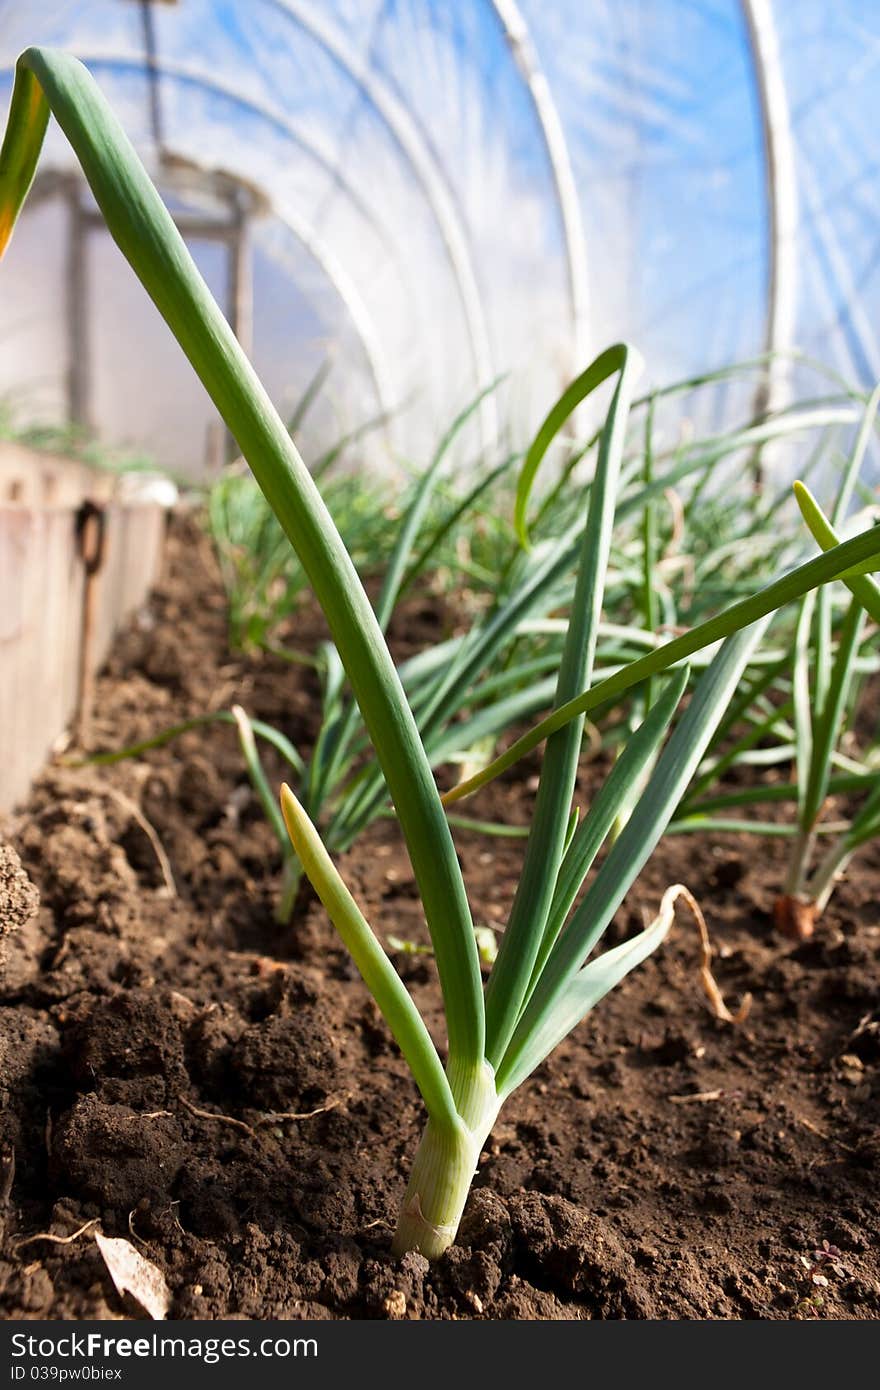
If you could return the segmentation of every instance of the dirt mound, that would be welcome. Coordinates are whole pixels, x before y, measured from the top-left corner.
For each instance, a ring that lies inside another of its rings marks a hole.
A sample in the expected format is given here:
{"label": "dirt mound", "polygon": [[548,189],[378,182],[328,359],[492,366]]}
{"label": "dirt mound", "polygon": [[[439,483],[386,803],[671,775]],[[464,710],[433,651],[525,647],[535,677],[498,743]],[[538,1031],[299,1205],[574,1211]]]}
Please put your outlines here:
{"label": "dirt mound", "polygon": [[[14,923],[0,1009],[0,1143],[18,1164],[2,1213],[0,1305],[6,1317],[89,1318],[122,1312],[89,1232],[69,1246],[19,1242],[37,1232],[69,1233],[96,1218],[107,1235],[129,1237],[166,1275],[176,1318],[425,1317],[437,1318],[876,1317],[880,1314],[876,1165],[880,1150],[880,1026],[877,1021],[880,858],[875,850],[859,859],[811,941],[796,947],[774,936],[769,915],[782,877],[784,846],[734,837],[667,839],[611,927],[618,940],[640,926],[670,882],[685,880],[702,902],[716,944],[718,981],[731,1001],[751,990],[753,1011],[743,1028],[720,1024],[706,1012],[699,988],[697,940],[686,923],[585,1022],[506,1106],[484,1153],[458,1244],[438,1263],[389,1257],[390,1231],[424,1119],[418,1097],[385,1027],[319,906],[304,888],[290,930],[272,920],[280,857],[248,784],[232,730],[215,726],[117,768],[48,769],[12,829],[21,867],[0,847],[0,920]],[[110,748],[235,698],[307,749],[316,724],[309,669],[229,653],[222,590],[202,535],[187,521],[171,532],[169,573],[147,608],[118,641],[98,687],[97,737]],[[340,862],[347,880],[379,934],[425,941],[407,858],[392,822],[378,822]],[[460,832],[457,840],[477,922],[502,925],[513,892],[523,846]],[[479,812],[524,824],[531,816],[533,762],[487,790]],[[430,956],[394,957],[436,1037],[443,1038],[439,994]],[[395,634],[400,650],[446,628],[450,617],[422,596]],[[296,646],[320,640],[322,621],[307,605],[297,621]]]}

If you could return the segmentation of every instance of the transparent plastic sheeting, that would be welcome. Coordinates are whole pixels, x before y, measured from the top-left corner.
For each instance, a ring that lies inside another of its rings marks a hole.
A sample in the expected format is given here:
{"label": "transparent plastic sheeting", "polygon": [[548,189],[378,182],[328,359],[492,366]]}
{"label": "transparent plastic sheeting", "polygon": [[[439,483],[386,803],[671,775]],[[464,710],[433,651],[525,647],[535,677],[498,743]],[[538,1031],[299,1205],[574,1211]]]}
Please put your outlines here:
{"label": "transparent plastic sheeting", "polygon": [[[253,358],[278,404],[289,411],[326,357],[333,366],[302,443],[313,453],[368,418],[389,417],[360,448],[372,459],[422,462],[450,418],[499,374],[509,375],[469,428],[472,454],[495,439],[520,445],[561,385],[605,345],[624,336],[639,346],[657,383],[776,348],[799,347],[864,387],[880,377],[877,134],[880,123],[880,7],[860,0],[412,0],[183,0],[150,5],[157,75],[152,108],[143,5],[134,0],[0,0],[0,77],[7,98],[15,56],[30,43],[64,46],[89,66],[149,167],[161,181],[156,115],[166,162],[230,178],[260,195],[253,230]],[[197,383],[105,234],[91,233],[88,243],[90,415],[105,439],[142,448],[178,469],[198,471],[211,412]],[[58,308],[64,301],[66,207],[51,199],[27,213],[4,275],[0,314],[0,392],[29,419],[64,414],[68,356]],[[220,246],[194,241],[193,254],[222,298],[228,270]],[[43,168],[73,169],[71,155],[55,129]],[[799,369],[778,371],[777,403],[798,389]],[[199,180],[191,180],[183,205],[200,210]],[[730,398],[716,392],[713,410],[731,409]]]}

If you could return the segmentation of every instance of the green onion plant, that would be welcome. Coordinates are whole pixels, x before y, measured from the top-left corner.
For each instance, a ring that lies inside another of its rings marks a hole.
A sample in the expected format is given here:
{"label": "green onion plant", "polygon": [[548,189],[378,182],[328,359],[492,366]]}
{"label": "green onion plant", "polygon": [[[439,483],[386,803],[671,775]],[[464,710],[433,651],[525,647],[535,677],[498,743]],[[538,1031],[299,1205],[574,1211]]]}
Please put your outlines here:
{"label": "green onion plant", "polygon": [[[295,552],[243,459],[232,461],[207,489],[206,508],[208,526],[227,596],[231,646],[247,651],[271,648],[281,627],[290,620],[308,583]],[[332,471],[340,458],[364,437],[387,422],[384,415],[369,419],[345,433],[311,463],[310,469],[349,551],[361,571],[387,548],[387,535],[392,518],[391,500],[386,486],[377,479]],[[333,363],[329,356],[321,362],[286,421],[291,438],[296,438],[327,381]]]}
{"label": "green onion plant", "polygon": [[[570,487],[563,497],[554,486],[540,504],[527,547],[502,516],[517,455],[484,466],[462,494],[443,472],[452,445],[480,403],[480,395],[455,418],[392,524],[379,514],[380,497],[368,486],[358,500],[358,520],[328,492],[321,459],[311,470],[341,531],[375,575],[376,551],[386,548],[386,570],[375,608],[384,632],[399,601],[416,584],[433,589],[434,565],[450,566],[449,552],[464,549],[469,601],[457,589],[457,608],[472,621],[469,629],[403,661],[397,669],[432,768],[458,763],[465,777],[491,758],[499,735],[552,704],[571,606],[591,480],[575,485],[568,464],[562,471]],[[785,535],[767,545],[768,519],[780,509],[778,497],[738,509],[732,501],[705,495],[706,480],[748,450],[757,435],[752,425],[659,451],[665,462],[654,469],[654,405],[672,395],[671,387],[636,401],[645,418],[627,439],[594,666],[596,680],[613,673],[663,642],[657,628],[686,629],[752,588],[771,560],[785,558]],[[331,852],[345,851],[375,817],[391,814],[387,789],[333,643],[323,643],[315,655],[276,645],[270,637],[304,579],[297,557],[253,477],[238,474],[222,481],[212,526],[219,551],[235,574],[227,583],[236,631],[288,660],[314,665],[320,678],[320,718],[313,748],[296,748],[283,733],[253,719],[254,740],[242,745],[245,766],[263,807],[267,782],[260,749],[270,744],[286,763],[298,797]],[[830,405],[810,404],[765,424],[760,437],[778,439],[855,417],[846,396]],[[622,718],[605,720],[597,708],[590,728],[591,748],[606,742],[619,750],[654,698],[651,679],[635,691]],[[111,763],[158,747],[199,725],[236,722],[241,736],[243,714],[226,710],[195,716],[131,747],[90,755],[95,763]],[[269,816],[283,866],[275,913],[282,923],[291,919],[301,868],[277,817]],[[764,686],[786,651],[758,646],[748,658]],[[455,822],[484,832],[514,834],[518,829],[455,816]],[[726,379],[731,370],[678,384],[682,393]],[[711,648],[693,654],[692,669],[709,664]],[[675,486],[694,490],[669,506],[665,500]],[[488,535],[477,544],[474,522],[488,519]],[[350,499],[359,484],[351,478],[341,480]],[[449,486],[441,508],[432,507],[439,490]],[[683,569],[688,577],[684,587],[672,581]],[[550,430],[548,452],[560,441]]]}
{"label": "green onion plant", "polygon": [[[879,670],[875,624],[880,620],[880,591],[869,575],[857,575],[806,594],[798,605],[796,620],[784,655],[744,684],[719,727],[719,745],[734,728],[738,736],[706,759],[674,821],[677,831],[735,830],[788,837],[792,841],[786,880],[773,908],[777,928],[794,939],[808,938],[854,853],[880,832],[880,746],[852,749],[852,732],[864,680]],[[860,428],[839,485],[831,519],[826,518],[810,489],[801,481],[794,485],[794,498],[813,537],[824,550],[834,545],[859,482],[859,471],[875,426],[880,388],[868,398]],[[794,761],[795,779],[789,783],[750,780],[735,791],[724,791],[720,782],[733,769],[751,763],[770,765]],[[729,817],[787,801],[796,805],[796,817],[771,820]],[[844,798],[858,808],[846,819],[827,819],[826,810],[830,797]],[[837,599],[848,585],[851,592],[844,606]]]}
{"label": "green onion plant", "polygon": [[[647,930],[592,959],[588,958],[673,814],[773,612],[824,582],[877,567],[880,532],[870,528],[597,681],[593,667],[619,488],[627,417],[639,360],[631,348],[619,344],[600,355],[554,406],[521,468],[516,518],[524,537],[531,485],[547,449],[574,409],[604,381],[615,381],[586,510],[576,535],[576,579],[551,713],[451,795],[461,796],[546,739],[541,777],[517,895],[485,991],[468,900],[450,829],[411,704],[388,652],[381,624],[309,472],[209,291],[127,138],[85,68],[66,53],[30,48],[19,59],[0,163],[0,248],[6,245],[33,177],[51,109],[73,147],[108,228],[190,359],[294,547],[324,613],[404,834],[435,955],[444,1004],[448,1050],[445,1064],[410,996],[341,878],[308,813],[290,790],[282,793],[282,812],[294,849],[401,1047],[429,1115],[400,1214],[393,1250],[437,1256],[453,1241],[480,1153],[502,1104],[605,994],[660,943],[671,924],[672,898]],[[574,827],[572,802],[585,715],[649,681],[654,699],[580,823]],[[719,640],[722,644],[700,676],[670,736],[665,739],[688,681],[687,660]],[[582,898],[578,893],[625,804],[631,811]],[[648,761],[657,758],[635,805],[628,794]],[[430,698],[445,701],[451,689],[441,683]]]}
{"label": "green onion plant", "polygon": [[[830,587],[804,597],[798,628],[800,637],[813,621],[818,626],[814,662],[808,667],[804,641],[798,644],[794,689],[797,742],[797,827],[785,887],[774,907],[775,924],[786,934],[801,940],[810,936],[839,879],[857,851],[880,833],[880,771],[876,766],[862,768],[861,785],[849,785],[850,795],[860,799],[858,810],[845,822],[823,828],[822,818],[832,781],[834,754],[853,719],[859,687],[856,665],[868,618],[874,626],[868,640],[876,648],[876,625],[880,623],[880,588],[869,574],[842,576],[850,595],[835,650],[829,640]],[[853,465],[844,478],[830,521],[807,486],[801,482],[795,484],[796,499],[812,536],[825,551],[837,543],[837,528],[844,522],[855,479],[880,396],[880,390],[874,396],[853,457]],[[824,850],[813,865],[819,831],[824,828],[833,832],[824,836]]]}

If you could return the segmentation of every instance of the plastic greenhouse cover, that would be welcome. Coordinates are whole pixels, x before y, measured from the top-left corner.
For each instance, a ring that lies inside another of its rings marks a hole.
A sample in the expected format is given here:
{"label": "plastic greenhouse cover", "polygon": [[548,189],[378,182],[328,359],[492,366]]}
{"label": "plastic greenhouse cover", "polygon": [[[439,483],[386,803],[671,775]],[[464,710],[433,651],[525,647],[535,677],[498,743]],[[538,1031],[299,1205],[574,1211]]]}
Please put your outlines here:
{"label": "plastic greenhouse cover", "polygon": [[[655,383],[760,353],[767,344],[812,353],[863,387],[880,377],[877,181],[875,177],[880,9],[851,0],[449,0],[43,0],[0,2],[0,79],[7,99],[16,53],[31,43],[62,45],[87,62],[160,185],[169,160],[192,175],[164,190],[189,212],[211,211],[214,195],[197,174],[223,175],[259,196],[253,223],[253,357],[278,403],[289,409],[328,354],[334,366],[304,442],[307,453],[362,420],[384,413],[388,420],[364,448],[369,457],[422,460],[451,416],[500,373],[510,374],[473,423],[467,446],[474,455],[498,435],[520,443],[562,383],[608,342],[627,336],[641,348]],[[197,470],[211,413],[201,391],[104,234],[89,237],[91,418],[107,438],[145,448],[176,467]],[[13,243],[0,320],[0,391],[30,416],[63,412],[67,349],[56,317],[64,283],[66,205],[48,199],[25,214],[33,233]],[[228,273],[222,246],[197,239],[192,247],[213,289],[223,297]],[[773,383],[776,404],[798,390],[803,369],[780,358]],[[74,171],[69,153],[56,130],[43,167]],[[718,391],[708,407],[716,417],[745,404],[742,393]],[[155,80],[148,59],[148,27],[154,36]]]}

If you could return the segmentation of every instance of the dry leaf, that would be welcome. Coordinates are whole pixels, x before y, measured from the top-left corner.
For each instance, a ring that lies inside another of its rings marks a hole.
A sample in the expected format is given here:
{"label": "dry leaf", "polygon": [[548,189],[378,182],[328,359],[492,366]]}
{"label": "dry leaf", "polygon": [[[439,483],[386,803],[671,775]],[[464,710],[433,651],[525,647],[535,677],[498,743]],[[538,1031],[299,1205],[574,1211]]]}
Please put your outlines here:
{"label": "dry leaf", "polygon": [[157,1268],[142,1256],[128,1240],[120,1238],[107,1238],[96,1231],[95,1239],[115,1287],[120,1296],[129,1293],[153,1320],[162,1320],[166,1318],[170,1306],[171,1296],[163,1275]]}
{"label": "dry leaf", "polygon": [[697,925],[701,946],[701,981],[714,1017],[722,1021],[739,1025],[744,1022],[751,1008],[752,996],[746,993],[735,1014],[730,1011],[726,1004],[711,970],[712,950],[707,926],[699,905],[688,889],[683,884],[676,884],[667,889],[662,899],[658,916],[652,926],[665,922],[667,931],[673,920],[676,902],[681,897],[689,909]]}
{"label": "dry leaf", "polygon": [[402,1291],[395,1289],[384,1299],[384,1309],[389,1319],[399,1319],[404,1317],[406,1313],[406,1298]]}

